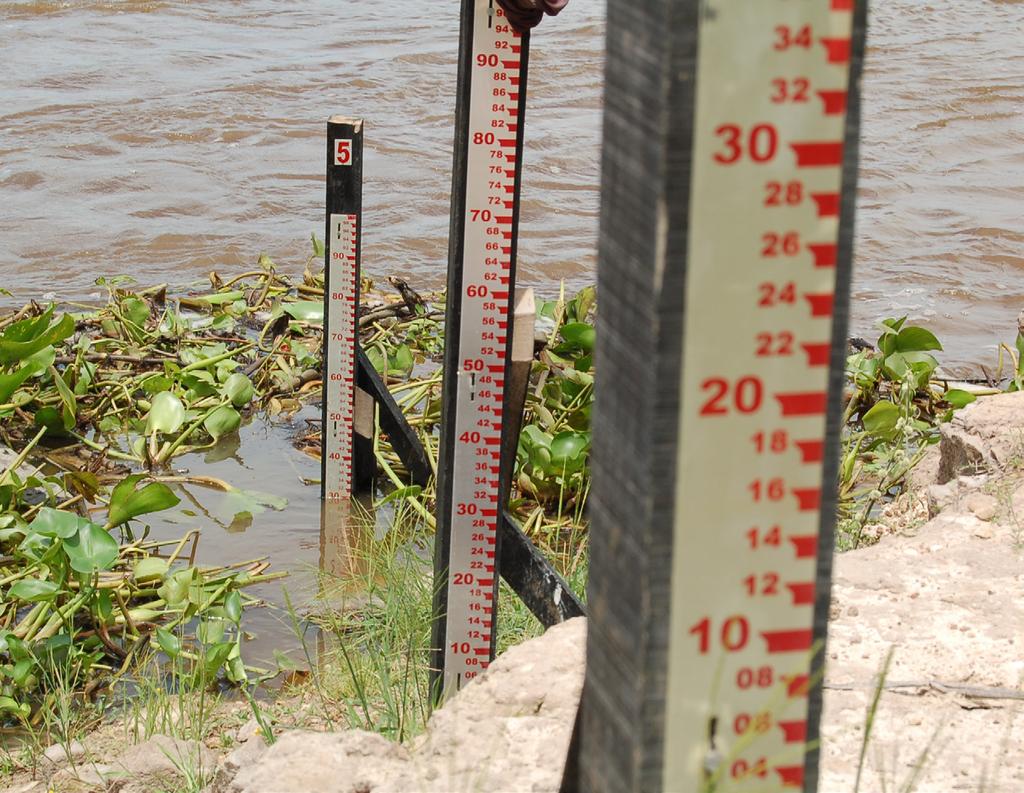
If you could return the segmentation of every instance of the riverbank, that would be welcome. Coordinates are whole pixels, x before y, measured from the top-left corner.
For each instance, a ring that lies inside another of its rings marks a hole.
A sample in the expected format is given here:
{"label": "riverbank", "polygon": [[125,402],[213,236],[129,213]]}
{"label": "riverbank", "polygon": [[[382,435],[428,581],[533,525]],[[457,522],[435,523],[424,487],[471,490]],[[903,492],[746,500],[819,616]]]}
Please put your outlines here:
{"label": "riverbank", "polygon": [[[1024,628],[1020,583],[1024,533],[1024,393],[990,397],[969,408],[942,432],[942,440],[924,458],[906,495],[912,508],[888,521],[876,545],[837,556],[829,630],[820,789],[832,793],[885,790],[925,793],[1016,793],[1024,783],[1022,658],[1019,644]],[[58,790],[97,790],[85,782],[131,773],[131,781],[116,789],[140,793],[166,789],[240,793],[334,793],[467,790],[474,789],[557,791],[582,682],[585,620],[575,620],[508,651],[478,680],[432,717],[425,734],[403,746],[364,730],[333,732],[308,684],[266,709],[262,723],[237,704],[220,707],[198,735],[174,726],[171,738],[151,738],[144,748],[122,754],[97,735],[79,749],[75,767],[58,771],[51,781],[74,783]],[[166,755],[200,769],[208,787],[196,786]],[[41,782],[27,782],[8,793],[44,793]]]}
{"label": "riverbank", "polygon": [[[270,528],[290,511],[289,501],[279,495],[280,465],[252,489],[240,486],[238,466],[222,479],[208,464],[288,449],[319,471],[320,427],[309,415],[319,397],[323,280],[307,271],[299,283],[280,275],[271,261],[262,256],[256,269],[225,279],[212,272],[208,288],[170,296],[164,287],[140,288],[125,278],[107,280],[108,300],[97,306],[66,306],[67,312],[29,304],[0,318],[0,440],[13,449],[2,465],[0,516],[0,778],[38,771],[46,746],[68,744],[118,720],[128,742],[148,738],[182,702],[204,702],[200,717],[222,693],[256,713],[269,689],[310,679],[320,701],[346,703],[322,717],[326,726],[362,726],[402,740],[419,732],[426,715],[434,486],[410,486],[407,472],[381,432],[373,438],[379,486],[347,525],[313,528],[321,573],[303,572],[301,587],[275,581],[294,564],[294,549],[252,527],[265,515]],[[539,303],[541,331],[512,510],[580,592],[585,581],[587,465],[594,297],[592,288],[578,296]],[[436,468],[444,296],[417,292],[398,280],[385,292],[364,281],[360,322],[362,348],[386,381]],[[502,597],[500,650],[539,628],[507,590]],[[319,480],[306,476],[298,496],[319,505]],[[248,537],[245,563],[229,538]],[[266,573],[269,561],[284,562],[285,571]],[[255,640],[267,653],[253,659]],[[310,260],[323,255],[316,239]]]}
{"label": "riverbank", "polygon": [[[45,508],[109,530],[144,515],[135,533],[146,538],[165,512],[178,538],[183,524],[234,537],[246,530],[247,555],[264,553],[262,534],[251,533],[254,516],[266,514],[270,531],[288,512],[280,497],[188,469],[200,455],[264,454],[264,448],[289,448],[315,465],[321,449],[315,407],[319,392],[323,278],[308,271],[298,283],[280,275],[263,257],[255,270],[230,279],[211,274],[209,288],[178,296],[112,279],[106,305],[73,308],[70,319],[33,305],[0,319],[1,339],[13,352],[1,365],[3,437],[17,452],[16,467],[27,463],[46,475],[23,476],[5,504],[4,575],[36,582],[8,612],[8,626],[80,598],[83,573],[73,566],[52,580],[39,575],[26,551],[36,513]],[[40,664],[40,646],[6,648],[7,732],[0,773],[26,784],[51,772],[43,758],[80,741],[92,766],[109,766],[124,746],[164,734],[224,753],[233,747],[231,730],[252,719],[267,738],[281,731],[360,728],[406,744],[424,731],[429,711],[427,689],[434,486],[411,486],[385,435],[374,443],[381,484],[366,515],[339,538],[319,538],[321,574],[311,575],[301,593],[269,583],[245,600],[213,578],[195,603],[178,578],[212,573],[201,544],[197,558],[151,554],[162,567],[140,578],[134,567],[97,561],[88,569],[160,600],[145,620],[117,616],[98,589],[87,607],[62,623],[66,646],[94,653],[93,673],[59,677],[67,665]],[[947,382],[939,370],[940,341],[928,331],[895,318],[881,323],[879,338],[851,350],[843,436],[837,545],[842,551],[869,546],[925,520],[913,483],[960,409],[1000,389]],[[586,581],[589,424],[595,374],[592,356],[598,295],[586,288],[576,295],[538,301],[535,353],[511,506],[527,531],[581,596]],[[416,291],[398,280],[390,291],[363,284],[362,344],[436,464],[444,295]],[[502,589],[499,652],[539,633],[539,627],[514,596]],[[251,661],[253,608],[269,604],[278,624],[261,638],[274,651],[265,667]],[[111,516],[117,503],[144,491],[160,496],[119,523]],[[1020,343],[1008,352],[1009,388],[1021,387]],[[41,696],[38,668],[58,681],[59,696]],[[306,476],[298,496],[318,503],[318,481]],[[211,780],[185,773],[180,790],[199,790]],[[232,505],[226,513],[206,500],[212,491]],[[266,559],[257,559],[241,573],[262,576]],[[122,535],[120,557],[136,548],[130,535]],[[97,637],[90,645],[76,644],[81,633]],[[315,240],[310,262],[323,254]]]}
{"label": "riverbank", "polygon": [[[985,397],[941,429],[941,441],[925,455],[905,493],[907,508],[882,520],[878,543],[836,557],[825,685],[821,790],[831,793],[884,790],[924,793],[1016,793],[1024,784],[1024,687],[1020,637],[1024,635],[1024,606],[1020,587],[1024,529],[1024,393]],[[72,748],[73,763],[40,764],[39,781],[20,778],[6,793],[113,789],[142,793],[164,790],[258,793],[446,791],[475,789],[557,791],[582,682],[585,627],[578,619],[508,651],[481,677],[431,718],[425,734],[402,745],[365,730],[338,730],[346,704],[306,680],[254,716],[243,703],[218,705],[203,719],[191,720],[195,704],[172,705],[182,716],[161,722],[166,738],[145,734],[143,747],[123,752],[124,725],[108,725]],[[53,746],[46,754],[59,757],[70,754]]]}

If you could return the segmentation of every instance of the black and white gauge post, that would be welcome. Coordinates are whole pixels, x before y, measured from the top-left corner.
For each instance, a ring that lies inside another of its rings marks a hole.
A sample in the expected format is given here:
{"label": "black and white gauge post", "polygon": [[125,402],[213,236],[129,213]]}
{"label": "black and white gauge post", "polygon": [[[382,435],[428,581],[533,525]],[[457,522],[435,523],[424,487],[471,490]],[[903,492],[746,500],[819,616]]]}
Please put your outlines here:
{"label": "black and white gauge post", "polygon": [[463,0],[462,6],[446,321],[445,375],[438,485],[433,669],[435,697],[442,700],[487,668],[493,655],[499,567],[500,526],[507,494],[502,482],[501,448],[506,425],[506,378],[510,361],[528,48],[529,35],[515,32],[494,0]]}
{"label": "black and white gauge post", "polygon": [[864,0],[610,0],[598,292],[600,301],[594,439],[587,679],[578,734],[579,756],[571,763],[565,790],[694,793],[815,791],[823,656],[829,600],[839,432],[853,240],[861,72],[866,13]]}
{"label": "black and white gauge post", "polygon": [[370,417],[371,427],[360,426],[361,434],[357,432],[357,366],[358,344],[357,319],[359,300],[362,212],[363,120],[334,116],[327,124],[327,186],[326,205],[324,323],[323,355],[322,496],[325,502],[335,503],[348,502],[356,486],[357,474],[365,478],[365,467],[357,464],[357,455],[364,455],[367,436],[372,437],[372,413]]}

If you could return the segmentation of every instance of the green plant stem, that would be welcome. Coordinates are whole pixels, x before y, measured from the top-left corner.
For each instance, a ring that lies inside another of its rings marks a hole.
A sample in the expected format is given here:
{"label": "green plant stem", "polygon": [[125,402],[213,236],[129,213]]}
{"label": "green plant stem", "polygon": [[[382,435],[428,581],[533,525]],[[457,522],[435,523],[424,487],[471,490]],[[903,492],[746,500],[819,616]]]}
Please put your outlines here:
{"label": "green plant stem", "polygon": [[9,477],[15,471],[23,464],[33,449],[38,443],[46,432],[48,430],[43,426],[34,437],[22,450],[0,476],[0,485],[6,484]]}

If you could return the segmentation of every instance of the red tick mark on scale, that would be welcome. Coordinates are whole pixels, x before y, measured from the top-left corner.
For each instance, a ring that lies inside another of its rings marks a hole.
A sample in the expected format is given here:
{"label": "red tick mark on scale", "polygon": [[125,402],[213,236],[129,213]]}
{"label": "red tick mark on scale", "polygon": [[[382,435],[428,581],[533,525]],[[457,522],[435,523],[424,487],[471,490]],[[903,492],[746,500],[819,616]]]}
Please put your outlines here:
{"label": "red tick mark on scale", "polygon": [[772,654],[793,652],[809,650],[813,643],[813,631],[809,629],[773,631],[760,632],[767,645],[767,653]]}
{"label": "red tick mark on scale", "polygon": [[820,508],[821,494],[820,488],[808,488],[804,489],[793,489],[793,495],[798,499],[798,508],[800,512],[815,511]]}
{"label": "red tick mark on scale", "polygon": [[776,394],[776,399],[780,404],[783,417],[820,415],[825,413],[827,405],[827,396],[825,392],[808,392],[802,393]]}
{"label": "red tick mark on scale", "polygon": [[782,679],[786,685],[787,689],[787,696],[793,698],[806,697],[809,691],[809,675],[783,675]]}
{"label": "red tick mark on scale", "polygon": [[849,62],[851,50],[851,42],[850,38],[822,38],[821,42],[826,49],[828,62],[831,64],[844,64]]}
{"label": "red tick mark on scale", "polygon": [[838,253],[838,246],[832,242],[828,244],[810,244],[806,247],[813,253],[815,267],[820,268],[826,268],[835,267],[837,263]]}
{"label": "red tick mark on scale", "polygon": [[779,776],[783,786],[789,788],[803,788],[804,768],[799,766],[784,766],[776,767],[775,770]]}
{"label": "red tick mark on scale", "polygon": [[803,344],[802,346],[808,357],[808,365],[811,367],[825,366],[828,364],[830,355],[830,345],[825,342],[820,344]]}
{"label": "red tick mark on scale", "polygon": [[808,293],[803,296],[810,303],[812,317],[829,317],[833,314],[834,295],[830,293],[819,293],[821,294]]}
{"label": "red tick mark on scale", "polygon": [[807,731],[807,724],[805,720],[799,721],[779,721],[778,725],[783,732],[785,743],[801,743],[806,741]]}
{"label": "red tick mark on scale", "polygon": [[826,116],[840,115],[846,112],[847,106],[847,91],[843,90],[837,90],[833,91],[818,91],[818,95],[822,99],[824,106],[824,112]]}
{"label": "red tick mark on scale", "polygon": [[820,440],[807,440],[805,441],[797,441],[796,444],[800,451],[803,463],[808,464],[821,462],[823,459],[823,451],[824,443]]}
{"label": "red tick mark on scale", "polygon": [[817,206],[819,217],[835,217],[839,215],[840,201],[840,197],[839,193],[815,193],[811,195]]}
{"label": "red tick mark on scale", "polygon": [[842,162],[842,142],[806,142],[804,143],[792,143],[791,146],[796,155],[798,167],[820,167],[839,166]]}
{"label": "red tick mark on scale", "polygon": [[802,535],[800,536],[792,535],[788,537],[789,542],[794,546],[797,559],[808,559],[816,557],[817,552],[818,540],[817,535]]}
{"label": "red tick mark on scale", "polygon": [[794,606],[807,605],[813,604],[815,588],[813,581],[808,583],[790,583],[786,585],[792,594]]}

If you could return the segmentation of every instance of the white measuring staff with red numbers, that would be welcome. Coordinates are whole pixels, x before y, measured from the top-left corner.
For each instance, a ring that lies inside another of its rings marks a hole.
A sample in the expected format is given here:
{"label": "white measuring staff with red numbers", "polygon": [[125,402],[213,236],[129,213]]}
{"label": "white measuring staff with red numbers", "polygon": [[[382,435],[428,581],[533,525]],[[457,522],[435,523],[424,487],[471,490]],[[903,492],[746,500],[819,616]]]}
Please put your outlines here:
{"label": "white measuring staff with red numbers", "polygon": [[[328,265],[330,269],[330,293],[328,297],[328,325],[330,338],[323,341],[326,346],[325,364],[326,390],[325,424],[323,433],[324,477],[324,499],[330,502],[348,501],[352,493],[354,396],[355,387],[357,294],[358,216],[354,214],[330,214],[328,241]],[[345,165],[351,153],[342,146],[348,141],[338,140],[334,164]]]}
{"label": "white measuring staff with red numbers", "polygon": [[664,789],[686,793],[705,791],[709,775],[717,792],[803,789],[818,539],[842,161],[853,0],[759,0],[710,3],[702,14],[699,37],[679,449],[664,761]]}
{"label": "white measuring staff with red numbers", "polygon": [[520,119],[523,42],[491,0],[476,0],[474,19],[465,215],[461,305],[452,482],[450,543],[443,692],[445,697],[487,668],[491,655],[496,583],[496,548],[500,507],[498,502],[503,393],[510,328],[510,306],[517,165],[517,143]]}

